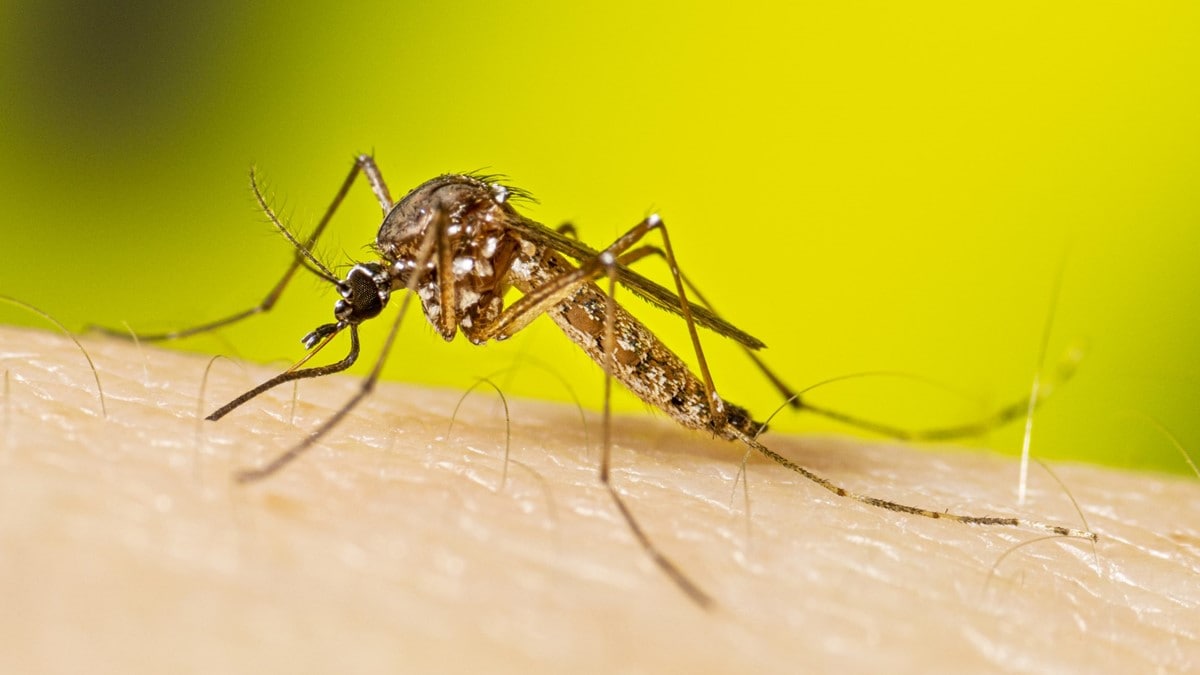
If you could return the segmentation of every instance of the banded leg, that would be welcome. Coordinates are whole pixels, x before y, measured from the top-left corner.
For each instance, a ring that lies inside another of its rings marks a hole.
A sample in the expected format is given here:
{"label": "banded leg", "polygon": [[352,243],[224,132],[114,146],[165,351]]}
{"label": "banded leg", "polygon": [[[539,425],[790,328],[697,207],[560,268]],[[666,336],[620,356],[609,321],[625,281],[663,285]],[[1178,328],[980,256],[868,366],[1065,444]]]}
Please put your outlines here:
{"label": "banded leg", "polygon": [[[665,225],[657,215],[647,218],[624,234],[593,258],[582,261],[577,268],[533,289],[503,311],[493,324],[479,334],[486,339],[507,339],[565,298],[578,286],[593,281],[606,274],[615,275],[617,270],[617,258],[629,250],[651,231],[658,230],[663,239],[665,253],[674,278],[680,310],[686,322],[703,384],[714,430],[723,428],[725,420],[725,407],[716,390],[703,352],[682,279],[675,260]],[[612,271],[606,272],[611,265]]]}
{"label": "banded leg", "polygon": [[[739,341],[739,346],[760,372],[786,401],[789,406],[798,409],[804,407],[799,395],[776,373],[762,359],[755,351]],[[667,254],[663,249],[650,245],[645,245],[627,252],[618,258],[619,266],[629,266],[645,257],[654,256],[667,260]],[[720,314],[694,283],[680,270],[679,278],[699,303],[715,315],[720,316]]]}
{"label": "banded leg", "polygon": [[[964,515],[912,506],[851,491],[801,466],[761,444],[757,439],[757,433],[752,435],[731,427],[728,431],[750,449],[837,495],[878,508],[934,519],[944,519],[969,525],[1014,527],[1039,530],[1053,535],[1097,540],[1097,533],[1017,517]],[[906,440],[942,440],[981,433],[1025,414],[1030,400],[1026,398],[997,411],[987,418],[974,423],[951,427],[910,430],[885,425],[850,416],[836,411],[812,406],[800,398],[803,392],[792,395],[800,404],[799,408],[861,428]],[[644,246],[622,254],[619,264],[627,264],[648,256],[666,254],[650,246]],[[1057,383],[1070,377],[1073,371],[1073,362],[1068,362],[1059,370]],[[709,309],[713,309],[700,292],[684,278],[698,300]],[[753,359],[754,354],[747,349]]]}
{"label": "banded leg", "polygon": [[[662,228],[661,220],[649,218],[633,228],[594,258],[583,260],[578,267],[553,277],[533,288],[523,289],[525,295],[506,309],[490,325],[477,327],[481,339],[504,339],[516,333],[537,317],[571,297],[582,285],[590,283],[604,275],[608,277],[608,292],[605,296],[605,314],[602,333],[591,337],[603,340],[603,357],[598,359],[605,371],[602,454],[599,477],[637,541],[658,566],[691,600],[704,607],[712,605],[712,599],[653,543],[618,492],[611,479],[611,393],[616,354],[616,315],[615,286],[619,268],[616,256],[628,250],[651,230]],[[722,406],[710,403],[707,408],[708,426],[715,431],[724,428]],[[685,295],[680,300],[685,318],[693,325]],[[713,392],[710,381],[705,393],[708,402],[721,401]],[[705,374],[707,369],[701,352],[697,354]],[[698,339],[693,328],[694,346],[699,350]]]}
{"label": "banded leg", "polygon": [[[638,541],[664,573],[692,600],[706,609],[713,605],[713,599],[694,582],[669,558],[659,551],[642,529],[612,483],[610,474],[611,456],[611,394],[613,374],[616,367],[615,358],[616,343],[615,332],[616,304],[615,297],[617,264],[615,258],[609,254],[602,252],[600,259],[606,270],[609,282],[607,296],[604,347],[608,357],[605,365],[604,406],[604,421],[602,433],[602,454],[600,472],[600,479]],[[689,314],[688,319],[695,338],[695,330]],[[710,387],[709,400],[716,398]],[[699,351],[699,342],[695,346]]]}
{"label": "banded leg", "polygon": [[[282,223],[269,206],[259,187],[253,169],[250,174],[251,188],[259,205],[268,216],[274,226],[295,248],[294,258],[280,279],[261,301],[255,306],[220,319],[181,330],[150,334],[137,334],[136,339],[143,341],[161,341],[182,338],[215,330],[272,309],[297,271],[301,266],[332,283],[337,283],[337,277],[312,255],[311,250],[351,188],[359,173],[364,175],[385,214],[390,210],[393,204],[389,191],[372,157],[364,154],[357,157],[354,165],[315,229],[303,242],[298,241]],[[129,333],[102,327],[92,327],[105,333],[120,337],[128,337]]]}
{"label": "banded leg", "polygon": [[836,495],[850,499],[878,508],[934,519],[945,519],[969,525],[990,526],[1002,526],[1040,530],[1056,536],[1081,538],[1096,542],[1099,536],[1093,532],[1044,523],[1017,517],[987,516],[977,516],[958,514],[945,511],[937,511],[903,504],[850,491],[807,469],[768,448],[749,436],[739,434],[741,441],[765,457],[813,482]]}
{"label": "banded leg", "polygon": [[[859,429],[899,440],[912,442],[933,441],[946,441],[977,436],[1024,417],[1028,412],[1032,397],[1026,396],[1010,403],[977,420],[961,424],[911,429],[864,418],[842,411],[813,404],[803,397],[818,384],[799,391],[795,390],[770,368],[756,352],[743,344],[738,343],[745,354],[785,400],[786,405],[798,411],[805,411]],[[1074,375],[1075,361],[1066,361],[1058,368],[1054,378],[1041,386],[1037,399],[1033,404],[1038,407],[1062,384]],[[623,253],[618,259],[619,266],[627,266],[646,257],[655,256],[666,259],[666,252],[650,244]],[[679,277],[699,303],[716,315],[721,315],[693,282],[681,272]]]}

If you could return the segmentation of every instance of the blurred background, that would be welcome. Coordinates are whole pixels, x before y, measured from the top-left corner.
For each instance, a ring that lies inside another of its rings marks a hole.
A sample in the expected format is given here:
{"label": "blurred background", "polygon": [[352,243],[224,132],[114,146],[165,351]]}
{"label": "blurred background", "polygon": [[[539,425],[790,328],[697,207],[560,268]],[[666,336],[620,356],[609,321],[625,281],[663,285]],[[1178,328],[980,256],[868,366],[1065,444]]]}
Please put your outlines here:
{"label": "blurred background", "polygon": [[[525,211],[548,226],[570,221],[598,248],[654,210],[667,221],[682,266],[726,317],[769,344],[764,358],[797,388],[853,372],[890,371],[910,374],[859,378],[815,390],[811,400],[908,427],[968,421],[1028,393],[1045,341],[1048,372],[1070,348],[1087,348],[1076,377],[1043,406],[1034,429],[1033,455],[1177,471],[1188,469],[1156,419],[1195,453],[1200,446],[1197,292],[1200,286],[1200,6],[1195,3],[1009,3],[987,8],[955,2],[762,3],[547,2],[365,3],[246,3],[48,2],[0,4],[0,292],[35,304],[77,329],[90,322],[148,330],[187,327],[255,304],[275,281],[293,253],[255,207],[246,176],[255,165],[293,229],[306,233],[320,216],[358,152],[374,152],[395,196],[439,173],[480,169],[505,174],[540,200]],[[602,374],[544,318],[510,343],[483,348],[443,342],[413,313],[387,366],[387,378],[462,389],[490,374],[511,395],[570,400],[555,371],[592,409],[599,406]],[[177,347],[281,363],[301,356],[300,336],[330,318],[335,292],[318,281],[300,277],[274,313]],[[704,335],[720,392],[765,417],[781,400],[728,340]],[[338,264],[365,259],[381,217],[369,191],[359,185],[339,213],[320,252]],[[682,353],[687,335],[673,318],[626,297]],[[1004,452],[1020,450],[1019,422],[975,442]],[[785,411],[773,426],[786,431],[833,430],[836,426]],[[366,332],[362,371],[376,354],[385,325]],[[0,307],[0,322],[34,325],[39,319]],[[645,273],[667,283],[664,265],[648,259]],[[626,396],[621,409],[644,408]]]}

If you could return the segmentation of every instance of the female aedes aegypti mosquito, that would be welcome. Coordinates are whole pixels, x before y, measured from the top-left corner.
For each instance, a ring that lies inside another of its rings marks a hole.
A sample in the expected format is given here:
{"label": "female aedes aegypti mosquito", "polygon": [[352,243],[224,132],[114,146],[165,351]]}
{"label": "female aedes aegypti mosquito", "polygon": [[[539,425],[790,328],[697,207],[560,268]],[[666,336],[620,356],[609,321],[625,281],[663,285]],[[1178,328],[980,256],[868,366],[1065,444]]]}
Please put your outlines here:
{"label": "female aedes aegypti mosquito", "polygon": [[[341,296],[334,306],[334,322],[320,325],[302,339],[309,353],[291,368],[230,401],[206,418],[215,421],[262,393],[286,382],[346,371],[360,356],[358,325],[381,314],[395,291],[406,291],[380,354],[358,392],[307,438],[263,466],[236,473],[238,483],[262,481],[291,462],[331,431],[373,390],[413,296],[419,297],[426,319],[449,342],[460,332],[474,344],[507,339],[545,313],[605,371],[605,411],[599,477],[634,536],[656,563],[694,602],[708,607],[713,600],[649,539],[610,479],[610,402],[612,378],[683,426],[742,444],[838,495],[888,510],[969,524],[1020,527],[1095,540],[1095,533],[1013,517],[963,515],[920,508],[851,492],[779,455],[756,439],[763,428],[747,410],[722,399],[715,388],[701,346],[697,325],[736,340],[796,407],[901,438],[940,438],[965,435],[1006,421],[1024,409],[1024,402],[1005,409],[987,423],[913,434],[816,407],[799,399],[751,353],[764,344],[688,298],[687,286],[702,303],[703,299],[679,271],[664,222],[655,215],[646,218],[601,251],[594,250],[562,231],[552,230],[520,214],[511,203],[529,195],[486,175],[450,174],[431,179],[394,203],[373,157],[361,154],[312,234],[301,243],[273,213],[251,172],[251,186],[259,205],[295,250],[293,262],[259,305],[220,320],[176,332],[137,336],[144,341],[179,338],[219,328],[271,309],[301,265],[336,288]],[[384,212],[375,245],[380,260],[357,264],[341,279],[312,254],[312,248],[361,172]],[[617,283],[657,306],[684,318],[700,372],[698,376],[650,330],[614,300]],[[628,265],[650,255],[665,258],[674,281],[673,292],[632,271]],[[349,353],[341,360],[325,366],[302,367],[312,356],[343,332],[349,333]],[[660,232],[662,248],[641,243],[653,231]],[[523,295],[506,307],[504,297],[511,286]],[[597,283],[606,278],[606,291]]]}

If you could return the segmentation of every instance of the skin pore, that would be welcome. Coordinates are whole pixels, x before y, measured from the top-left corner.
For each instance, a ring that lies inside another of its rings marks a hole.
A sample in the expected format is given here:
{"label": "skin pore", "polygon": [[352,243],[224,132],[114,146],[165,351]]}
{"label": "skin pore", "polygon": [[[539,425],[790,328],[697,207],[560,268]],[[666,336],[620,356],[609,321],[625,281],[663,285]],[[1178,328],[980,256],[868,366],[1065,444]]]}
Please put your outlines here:
{"label": "skin pore", "polygon": [[[98,368],[109,412],[102,416],[91,372],[73,344],[59,334],[2,327],[0,337],[0,551],[0,672],[531,672],[723,672],[888,671],[909,672],[1172,672],[1200,668],[1200,485],[1192,480],[1081,466],[1054,466],[1100,541],[1044,540],[1011,550],[1042,535],[1009,528],[980,528],[887,512],[840,498],[759,457],[749,461],[750,508],[733,482],[744,448],[684,430],[661,416],[619,416],[614,422],[613,479],[652,540],[717,601],[707,613],[688,601],[636,544],[596,477],[600,415],[588,413],[586,435],[577,408],[511,399],[511,460],[503,487],[505,424],[502,408],[480,390],[464,403],[452,430],[449,417],[462,393],[385,383],[311,452],[261,485],[234,486],[233,472],[258,465],[297,442],[357,390],[355,376],[335,376],[279,388],[213,424],[199,418],[279,369],[216,360],[201,404],[198,397],[208,358],[98,337],[81,339]],[[1084,524],[1056,480],[1034,465],[1026,507],[1015,508],[1016,461],[977,451],[931,450],[847,438],[765,436],[764,443],[809,469],[860,492],[915,505],[975,514],[1020,515],[1077,528]]]}

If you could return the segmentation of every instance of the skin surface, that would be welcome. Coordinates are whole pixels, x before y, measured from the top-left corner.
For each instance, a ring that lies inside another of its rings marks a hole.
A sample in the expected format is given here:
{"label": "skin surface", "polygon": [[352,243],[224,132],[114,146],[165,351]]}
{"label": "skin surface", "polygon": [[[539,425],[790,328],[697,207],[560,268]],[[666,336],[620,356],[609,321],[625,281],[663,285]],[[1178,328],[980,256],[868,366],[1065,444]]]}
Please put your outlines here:
{"label": "skin surface", "polygon": [[[600,417],[566,406],[511,400],[512,460],[503,487],[504,415],[493,396],[477,393],[466,400],[451,432],[448,419],[461,394],[385,383],[343,425],[301,460],[262,484],[237,488],[229,476],[287,449],[357,389],[356,377],[332,377],[300,384],[293,411],[292,387],[281,387],[217,423],[198,422],[199,416],[279,370],[216,360],[202,406],[197,399],[208,358],[96,337],[82,339],[100,371],[109,413],[102,417],[91,372],[72,343],[58,334],[0,327],[0,672],[732,672],[1183,672],[1200,668],[1200,486],[1196,481],[1081,466],[1055,467],[1101,541],[1046,540],[1006,553],[1039,535],[1005,528],[977,528],[885,512],[837,497],[760,458],[749,461],[750,518],[740,489],[730,501],[742,449],[648,415],[615,420],[614,479],[652,539],[718,602],[711,612],[693,606],[636,545],[596,478]],[[975,451],[919,451],[893,443],[767,435],[765,444],[849,488],[913,504],[978,514],[1017,514],[1078,527],[1082,522],[1058,483],[1035,465],[1027,507],[1015,509],[1015,462]]]}

